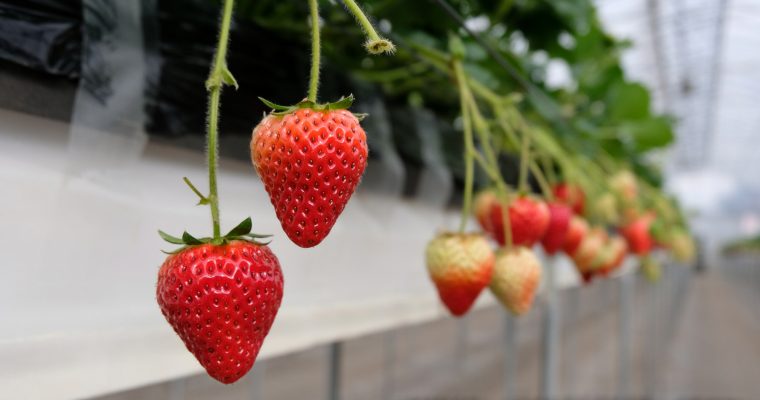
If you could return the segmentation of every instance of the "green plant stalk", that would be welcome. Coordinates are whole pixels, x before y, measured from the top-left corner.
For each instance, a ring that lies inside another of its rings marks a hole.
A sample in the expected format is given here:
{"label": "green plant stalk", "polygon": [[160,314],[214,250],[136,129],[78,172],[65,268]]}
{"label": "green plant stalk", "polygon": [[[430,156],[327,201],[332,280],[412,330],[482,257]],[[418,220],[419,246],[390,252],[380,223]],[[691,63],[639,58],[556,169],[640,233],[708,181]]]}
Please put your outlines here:
{"label": "green plant stalk", "polygon": [[319,83],[321,47],[320,40],[320,26],[319,19],[318,0],[309,0],[312,30],[311,34],[312,38],[312,52],[310,76],[308,95],[307,99],[315,103],[317,100],[318,89]]}
{"label": "green plant stalk", "polygon": [[[459,84],[461,109],[463,123],[464,139],[465,181],[463,206],[461,212],[460,224],[459,229],[459,233],[464,233],[469,216],[471,212],[472,204],[474,173],[474,162],[473,158],[474,149],[472,129],[472,124],[466,100],[465,93],[463,89],[464,83],[461,79],[457,81],[458,86]],[[461,72],[461,65],[458,61],[454,61],[454,68],[457,72],[457,77]]]}
{"label": "green plant stalk", "polygon": [[538,182],[542,192],[545,198],[550,201],[554,201],[554,196],[550,185],[541,169],[535,159],[530,162],[530,169],[532,173]]}
{"label": "green plant stalk", "polygon": [[207,198],[210,207],[213,227],[213,243],[219,242],[221,236],[219,210],[219,201],[216,170],[218,163],[218,130],[220,99],[223,83],[233,80],[226,64],[226,56],[229,39],[229,33],[234,5],[234,0],[225,0],[222,19],[214,61],[210,75],[206,84],[209,93],[207,131],[207,159],[209,175],[209,194]]}
{"label": "green plant stalk", "polygon": [[[479,157],[475,157],[479,162],[481,166],[489,175],[496,186],[497,191],[497,195],[502,203],[502,219],[504,231],[505,242],[505,246],[509,251],[512,247],[511,222],[509,216],[509,206],[508,202],[509,194],[498,164],[498,159],[490,143],[490,139],[487,130],[487,126],[478,108],[469,86],[470,80],[467,78],[460,60],[453,61],[454,72],[459,86],[460,93],[466,106],[469,107],[472,114],[476,131],[486,154],[486,158]],[[474,155],[480,155],[476,152],[473,142],[471,149]]]}

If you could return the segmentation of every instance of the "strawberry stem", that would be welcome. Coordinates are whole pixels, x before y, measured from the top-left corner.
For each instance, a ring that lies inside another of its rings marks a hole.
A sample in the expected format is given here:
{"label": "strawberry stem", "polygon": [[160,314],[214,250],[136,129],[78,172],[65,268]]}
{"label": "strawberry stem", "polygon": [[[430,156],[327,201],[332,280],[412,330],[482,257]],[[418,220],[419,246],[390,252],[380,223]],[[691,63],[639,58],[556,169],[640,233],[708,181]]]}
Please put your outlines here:
{"label": "strawberry stem", "polygon": [[320,70],[320,56],[321,52],[320,37],[320,30],[319,13],[317,0],[309,0],[312,30],[312,53],[310,77],[308,96],[308,100],[316,103],[318,91]]}
{"label": "strawberry stem", "polygon": [[518,188],[519,192],[523,194],[527,193],[527,187],[528,169],[530,158],[530,128],[522,125],[522,142],[520,154],[521,158],[520,168],[519,173],[519,181]]}
{"label": "strawberry stem", "polygon": [[206,198],[210,206],[213,228],[213,243],[221,242],[219,210],[219,203],[216,172],[218,161],[218,139],[219,107],[222,86],[226,84],[238,87],[227,66],[226,58],[232,14],[234,6],[234,0],[225,0],[222,19],[214,61],[206,86],[209,93],[207,131],[207,159],[209,174],[209,194]]}
{"label": "strawberry stem", "polygon": [[367,51],[372,54],[391,53],[395,52],[395,45],[389,40],[378,35],[374,27],[368,18],[354,0],[343,0],[344,3],[349,12],[355,17],[357,21],[364,31],[367,36],[367,40],[364,45]]}
{"label": "strawberry stem", "polygon": [[466,96],[465,83],[462,78],[464,75],[460,62],[456,59],[453,64],[457,78],[457,82],[459,86],[461,109],[464,134],[464,144],[465,176],[464,197],[459,229],[459,233],[464,233],[469,215],[471,211],[474,171],[474,155],[475,151],[473,141],[472,125],[471,118]]}

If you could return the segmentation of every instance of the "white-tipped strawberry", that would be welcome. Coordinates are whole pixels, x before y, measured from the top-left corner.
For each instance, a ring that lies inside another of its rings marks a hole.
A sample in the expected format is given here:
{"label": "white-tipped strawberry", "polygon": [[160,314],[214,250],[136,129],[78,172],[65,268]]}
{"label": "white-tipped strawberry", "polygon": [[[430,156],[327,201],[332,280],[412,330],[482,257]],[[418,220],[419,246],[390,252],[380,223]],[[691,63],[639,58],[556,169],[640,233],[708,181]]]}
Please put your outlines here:
{"label": "white-tipped strawberry", "polygon": [[511,312],[516,315],[521,315],[529,311],[533,303],[542,275],[542,268],[539,260],[531,249],[519,246],[508,249],[503,249],[497,252],[493,276],[490,285],[490,289],[496,298]]}
{"label": "white-tipped strawberry", "polygon": [[483,235],[476,234],[443,233],[436,236],[428,245],[426,249],[426,261],[428,272],[438,291],[441,300],[454,316],[460,316],[464,314],[471,308],[478,296],[491,280],[495,258],[492,248]]}

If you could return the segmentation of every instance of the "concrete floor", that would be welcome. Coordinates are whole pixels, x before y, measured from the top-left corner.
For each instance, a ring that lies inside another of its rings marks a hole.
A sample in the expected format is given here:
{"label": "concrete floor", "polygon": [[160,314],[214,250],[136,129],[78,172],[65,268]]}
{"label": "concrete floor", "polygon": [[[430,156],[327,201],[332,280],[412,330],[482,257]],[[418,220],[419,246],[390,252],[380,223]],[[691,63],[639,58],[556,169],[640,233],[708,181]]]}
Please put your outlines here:
{"label": "concrete floor", "polygon": [[[760,399],[760,262],[756,259],[739,259],[726,260],[722,269],[699,275],[677,265],[668,269],[657,286],[631,276],[628,301],[621,295],[622,281],[612,280],[562,292],[558,298],[560,306],[560,335],[555,398],[567,399],[632,398],[682,399],[689,398]],[[512,336],[508,335],[505,313],[498,306],[480,310],[461,320],[445,319],[354,339],[342,343],[339,388],[340,399],[541,399],[542,350],[541,341],[545,305],[540,301],[534,311],[516,321]],[[251,374],[235,385],[224,387],[204,375],[107,396],[101,400],[174,399],[329,399],[329,346],[322,347],[258,363]],[[621,318],[622,307],[626,305],[628,318]]]}

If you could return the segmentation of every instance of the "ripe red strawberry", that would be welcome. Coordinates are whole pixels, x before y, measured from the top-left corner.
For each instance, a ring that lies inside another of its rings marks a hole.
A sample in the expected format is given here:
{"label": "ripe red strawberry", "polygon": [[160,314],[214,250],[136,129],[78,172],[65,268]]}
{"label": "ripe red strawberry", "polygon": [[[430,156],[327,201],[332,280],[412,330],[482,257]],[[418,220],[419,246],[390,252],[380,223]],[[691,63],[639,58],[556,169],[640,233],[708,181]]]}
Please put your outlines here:
{"label": "ripe red strawberry", "polygon": [[639,255],[646,255],[651,251],[654,245],[654,241],[650,232],[650,227],[653,221],[654,217],[652,214],[645,214],[645,215],[638,217],[628,224],[620,229],[621,235],[625,238],[632,253]]}
{"label": "ripe red strawberry", "polygon": [[312,247],[320,243],[329,233],[356,188],[366,167],[368,151],[365,134],[356,116],[344,109],[326,109],[296,108],[284,114],[274,112],[265,117],[254,130],[250,146],[252,160],[269,196],[284,231],[295,244],[302,247]]}
{"label": "ripe red strawberry", "polygon": [[483,230],[483,231],[493,235],[494,231],[493,225],[491,222],[491,210],[496,207],[499,207],[499,202],[495,193],[491,190],[483,190],[475,196],[473,211],[476,219]]}
{"label": "ripe red strawberry", "polygon": [[563,250],[567,255],[572,256],[585,237],[589,229],[587,222],[583,218],[576,215],[571,218],[563,247]]}
{"label": "ripe red strawberry", "polygon": [[490,284],[490,288],[495,297],[510,311],[516,315],[521,315],[529,311],[533,303],[542,275],[542,270],[540,262],[533,251],[526,247],[519,246],[509,249],[502,249],[497,252],[493,277]]}
{"label": "ripe red strawberry", "polygon": [[494,263],[494,254],[487,240],[481,234],[467,234],[443,233],[436,236],[428,245],[426,249],[426,263],[428,271],[444,304],[454,316],[460,316],[466,313],[472,306],[480,293],[491,281]]}
{"label": "ripe red strawberry", "polygon": [[566,204],[572,208],[574,213],[581,215],[584,213],[585,205],[585,195],[581,188],[578,186],[567,183],[560,183],[555,185],[553,189],[554,195],[558,201]]}
{"label": "ripe red strawberry", "polygon": [[279,308],[283,293],[283,277],[278,260],[267,246],[240,240],[234,240],[222,245],[204,244],[187,247],[169,256],[159,270],[157,288],[157,299],[162,313],[190,351],[213,378],[225,384],[235,382],[251,369],[264,339],[268,333]]}
{"label": "ripe red strawberry", "polygon": [[554,202],[548,205],[550,213],[550,220],[548,228],[542,240],[543,247],[547,254],[553,255],[554,254],[561,249],[565,242],[566,236],[569,229],[571,217],[573,217],[571,208],[563,204]]}
{"label": "ripe red strawberry", "polygon": [[[519,196],[510,203],[509,210],[509,215],[513,245],[518,246],[523,246],[530,247],[543,238],[549,225],[550,215],[549,209],[545,203],[539,200],[526,196]],[[504,226],[502,207],[498,204],[491,209],[491,221],[494,237],[501,246],[505,245]]]}

